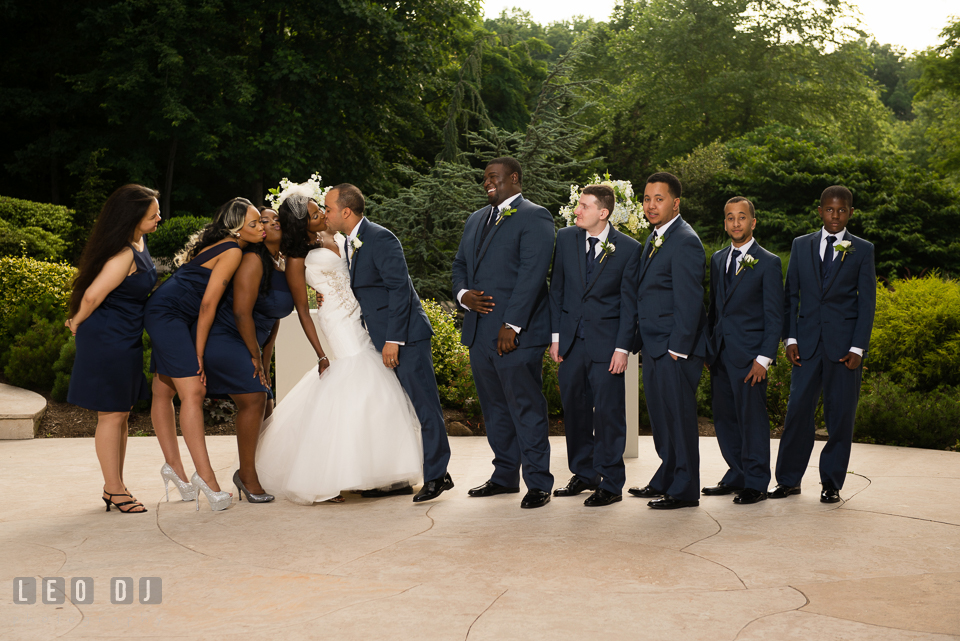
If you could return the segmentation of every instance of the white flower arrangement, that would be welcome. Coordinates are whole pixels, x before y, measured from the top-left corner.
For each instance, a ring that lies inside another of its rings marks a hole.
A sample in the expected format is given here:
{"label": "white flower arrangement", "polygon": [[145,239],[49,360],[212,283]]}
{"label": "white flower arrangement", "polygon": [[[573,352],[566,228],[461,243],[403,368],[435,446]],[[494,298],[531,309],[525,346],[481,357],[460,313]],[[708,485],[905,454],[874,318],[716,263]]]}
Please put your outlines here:
{"label": "white flower arrangement", "polygon": [[277,208],[291,195],[300,195],[312,199],[322,206],[324,201],[325,196],[331,187],[322,188],[322,181],[321,176],[317,173],[313,173],[309,180],[302,183],[294,183],[285,177],[281,179],[279,187],[269,190],[266,200],[274,210]]}
{"label": "white flower arrangement", "polygon": [[[619,231],[638,238],[641,231],[649,228],[649,223],[643,214],[642,205],[635,196],[631,182],[622,180],[612,180],[608,172],[602,177],[596,174],[589,181],[588,185],[604,185],[613,189],[615,197],[615,207],[609,218],[609,222]],[[560,208],[560,214],[566,221],[568,226],[574,226],[576,218],[575,210],[582,195],[582,187],[573,183],[570,187],[569,204]]]}

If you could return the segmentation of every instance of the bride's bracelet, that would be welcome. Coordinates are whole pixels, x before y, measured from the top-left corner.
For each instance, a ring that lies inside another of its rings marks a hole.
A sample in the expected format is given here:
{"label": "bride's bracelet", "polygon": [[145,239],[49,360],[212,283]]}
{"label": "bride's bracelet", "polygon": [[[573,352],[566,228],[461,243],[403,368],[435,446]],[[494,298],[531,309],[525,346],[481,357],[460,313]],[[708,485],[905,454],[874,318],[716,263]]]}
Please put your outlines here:
{"label": "bride's bracelet", "polygon": [[318,365],[321,361],[325,360],[328,360],[327,355],[326,357],[325,355],[319,358],[318,359]]}

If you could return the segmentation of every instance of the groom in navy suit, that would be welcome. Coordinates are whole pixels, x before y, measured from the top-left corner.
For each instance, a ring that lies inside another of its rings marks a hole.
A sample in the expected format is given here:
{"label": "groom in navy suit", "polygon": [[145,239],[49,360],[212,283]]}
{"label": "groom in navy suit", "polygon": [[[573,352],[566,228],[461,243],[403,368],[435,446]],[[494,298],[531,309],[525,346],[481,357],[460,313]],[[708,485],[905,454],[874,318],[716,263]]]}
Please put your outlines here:
{"label": "groom in navy suit", "polygon": [[576,226],[561,229],[557,235],[550,289],[553,336],[549,354],[559,364],[559,383],[563,406],[569,468],[574,474],[566,486],[554,491],[554,497],[575,496],[586,490],[594,491],[583,503],[587,506],[605,506],[621,500],[625,476],[623,457],[626,439],[625,371],[629,352],[636,341],[638,277],[641,253],[639,243],[614,229],[608,220],[615,207],[615,193],[609,186],[591,185],[584,188],[576,210]]}
{"label": "groom in navy suit", "polygon": [[520,468],[528,491],[521,502],[521,508],[538,508],[549,502],[554,479],[549,470],[549,427],[546,401],[542,392],[542,359],[551,337],[549,306],[546,279],[551,261],[555,229],[553,217],[546,209],[523,198],[521,194],[522,170],[516,159],[505,157],[491,160],[485,169],[483,185],[490,204],[468,217],[452,270],[453,294],[466,311],[462,329],[462,343],[470,348],[471,366],[484,418],[488,441],[494,453],[494,473],[486,483],[467,492],[473,498],[519,492]]}
{"label": "groom in navy suit", "polygon": [[745,198],[733,197],[727,201],[724,211],[724,229],[731,239],[731,244],[715,253],[711,260],[710,279],[710,306],[708,316],[708,363],[712,379],[713,415],[718,444],[729,469],[717,486],[702,488],[703,495],[726,495],[739,492],[732,502],[738,504],[752,504],[766,499],[770,478],[770,422],[766,407],[767,369],[777,356],[783,317],[783,286],[781,258],[760,247],[752,235],[757,222],[753,204]]}
{"label": "groom in navy suit", "polygon": [[653,498],[647,505],[657,510],[699,506],[699,438],[696,395],[706,353],[705,314],[703,299],[703,282],[705,270],[705,252],[697,234],[680,216],[681,183],[677,177],[667,172],[659,172],[649,176],[644,192],[644,212],[648,220],[656,229],[648,238],[642,250],[638,292],[639,326],[637,346],[641,350],[644,391],[650,418],[655,447],[662,463],[646,487],[629,489],[631,495]]}
{"label": "groom in navy suit", "polygon": [[[424,454],[424,485],[413,498],[414,502],[430,500],[455,486],[447,469],[450,452],[434,371],[431,352],[432,328],[409,276],[402,247],[395,235],[383,227],[369,221],[363,215],[365,204],[364,197],[358,188],[349,184],[341,184],[331,189],[324,198],[328,227],[347,236],[345,251],[353,291],[360,304],[363,322],[377,351],[381,351],[384,365],[394,370],[413,405],[420,423]],[[377,494],[410,493],[410,489],[402,488],[398,491]]]}
{"label": "groom in navy suit", "polygon": [[815,432],[814,418],[819,399],[823,392],[824,417],[829,437],[820,455],[819,470],[822,486],[821,501],[825,503],[839,502],[849,460],[862,375],[862,358],[868,347],[874,319],[877,285],[872,244],[851,234],[846,227],[854,211],[851,192],[844,186],[831,186],[823,191],[818,211],[823,222],[822,230],[794,239],[785,285],[783,334],[787,357],[793,365],[789,400],[776,468],[777,486],[769,498],[783,498],[801,492],[800,484],[812,451]]}

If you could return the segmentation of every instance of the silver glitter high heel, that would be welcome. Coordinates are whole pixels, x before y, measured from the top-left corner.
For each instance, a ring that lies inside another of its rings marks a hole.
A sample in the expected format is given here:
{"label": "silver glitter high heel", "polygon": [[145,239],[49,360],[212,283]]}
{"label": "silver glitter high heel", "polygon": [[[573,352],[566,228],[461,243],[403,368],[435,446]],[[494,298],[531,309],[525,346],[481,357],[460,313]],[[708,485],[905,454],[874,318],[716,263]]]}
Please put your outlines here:
{"label": "silver glitter high heel", "polygon": [[[191,483],[204,494],[213,511],[221,511],[226,509],[231,505],[232,497],[228,492],[222,491],[216,492],[211,489],[195,471],[191,478]],[[197,502],[197,511],[199,511],[199,499]]]}
{"label": "silver glitter high heel", "polygon": [[239,476],[239,470],[236,470],[233,477],[233,482],[238,489],[239,493],[238,501],[242,501],[244,493],[246,495],[249,503],[264,503],[273,501],[276,498],[272,495],[267,493],[259,494],[251,494],[243,484]]}
{"label": "silver glitter high heel", "polygon": [[169,492],[168,488],[169,482],[173,482],[179,491],[183,501],[194,501],[197,497],[197,491],[194,486],[180,479],[179,477],[169,464],[165,463],[161,469],[161,476],[164,482],[167,503],[169,500]]}

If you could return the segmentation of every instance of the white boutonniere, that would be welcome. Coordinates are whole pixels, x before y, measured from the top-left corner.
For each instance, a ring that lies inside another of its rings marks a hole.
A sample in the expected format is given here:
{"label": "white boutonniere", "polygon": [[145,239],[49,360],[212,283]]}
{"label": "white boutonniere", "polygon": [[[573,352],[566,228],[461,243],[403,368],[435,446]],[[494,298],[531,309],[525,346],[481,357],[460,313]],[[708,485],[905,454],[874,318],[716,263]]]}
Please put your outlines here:
{"label": "white boutonniere", "polygon": [[351,239],[351,245],[353,250],[354,255],[362,247],[363,243],[358,237]]}
{"label": "white boutonniere", "polygon": [[834,246],[835,251],[842,253],[841,261],[842,263],[845,258],[848,252],[855,251],[852,246],[852,242],[848,240],[844,240],[836,243]]}
{"label": "white boutonniere", "polygon": [[495,225],[499,225],[504,219],[510,216],[517,211],[516,208],[508,208],[508,209],[500,213]]}
{"label": "white boutonniere", "polygon": [[745,268],[749,268],[752,270],[759,261],[753,256],[748,254],[743,256],[741,260],[740,265],[735,274],[738,275]]}
{"label": "white boutonniere", "polygon": [[654,255],[658,252],[664,241],[664,236],[659,234],[654,242],[653,241],[653,246],[650,253],[649,252],[648,259]]}
{"label": "white boutonniere", "polygon": [[609,255],[615,254],[616,246],[606,240],[600,244],[603,253],[599,262],[602,263],[605,258]]}

